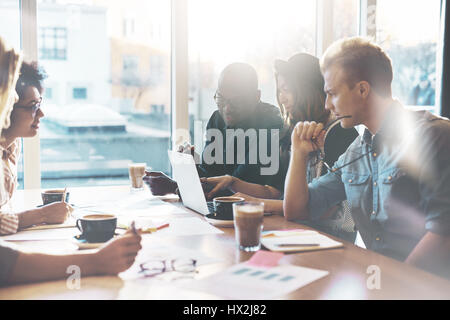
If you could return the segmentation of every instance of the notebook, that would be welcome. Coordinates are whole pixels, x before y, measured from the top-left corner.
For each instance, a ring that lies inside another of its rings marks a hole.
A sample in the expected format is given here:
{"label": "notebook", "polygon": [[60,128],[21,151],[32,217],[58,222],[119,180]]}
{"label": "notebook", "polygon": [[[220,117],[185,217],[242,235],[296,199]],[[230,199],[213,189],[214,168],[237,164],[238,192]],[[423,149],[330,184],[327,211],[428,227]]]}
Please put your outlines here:
{"label": "notebook", "polygon": [[319,250],[343,247],[343,244],[315,231],[311,230],[295,229],[297,230],[289,230],[267,231],[263,232],[261,239],[261,244],[269,250],[277,252],[297,252]]}

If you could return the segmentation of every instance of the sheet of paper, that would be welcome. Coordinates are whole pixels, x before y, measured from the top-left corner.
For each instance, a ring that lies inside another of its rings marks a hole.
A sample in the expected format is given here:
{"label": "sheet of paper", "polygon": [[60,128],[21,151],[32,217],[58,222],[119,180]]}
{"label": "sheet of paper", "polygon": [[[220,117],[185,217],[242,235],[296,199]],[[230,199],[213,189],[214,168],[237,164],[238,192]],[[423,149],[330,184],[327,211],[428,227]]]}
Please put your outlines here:
{"label": "sheet of paper", "polygon": [[218,273],[203,279],[190,281],[182,284],[182,287],[205,292],[227,299],[240,299],[249,300],[272,299],[282,296],[307,285],[329,274],[328,271],[319,270],[296,266],[288,265],[284,265],[272,268],[254,267],[244,263],[233,266],[222,273]]}
{"label": "sheet of paper", "polygon": [[49,224],[39,225],[31,227],[24,229],[24,231],[41,230],[50,229],[67,228],[71,228],[75,227],[75,222],[77,221],[73,218],[68,218],[64,223],[60,224]]}
{"label": "sheet of paper", "polygon": [[144,190],[141,192],[136,192],[134,193],[130,192],[126,192],[122,189],[110,189],[107,191],[98,193],[84,200],[82,199],[78,199],[72,203],[76,205],[81,207],[95,205],[105,205],[112,204],[116,205],[120,207],[126,207],[132,204],[141,200],[159,200],[158,198],[151,195],[149,191]]}
{"label": "sheet of paper", "polygon": [[267,237],[263,237],[261,240],[262,245],[268,249],[272,251],[287,252],[294,252],[316,250],[327,249],[341,247],[342,243],[334,240],[328,237],[318,233],[315,234],[305,233],[303,235],[279,236]]}
{"label": "sheet of paper", "polygon": [[[119,300],[189,300],[210,300],[217,299],[216,296],[199,291],[195,291],[179,287],[175,284],[179,283],[183,280],[167,281],[159,280],[153,279],[155,280],[145,279],[147,280],[138,279],[136,280],[131,280],[125,281],[116,298]],[[176,290],[174,293],[174,284],[176,286]]]}
{"label": "sheet of paper", "polygon": [[42,240],[64,240],[71,239],[77,235],[81,232],[76,228],[58,228],[56,229],[33,230],[29,231],[21,231],[15,234],[3,236],[0,236],[0,240],[11,241],[24,241],[37,240],[35,241]]}
{"label": "sheet of paper", "polygon": [[118,209],[125,208],[146,208],[142,205],[152,201],[159,202],[163,201],[144,192],[130,193],[124,193],[123,191],[117,192],[118,191],[106,194],[99,194],[92,198],[88,201],[78,201],[74,203],[74,207],[79,209],[108,208],[114,208]]}
{"label": "sheet of paper", "polygon": [[164,202],[158,199],[141,199],[133,203],[129,202],[125,204],[129,206],[123,206],[124,203],[120,204],[111,203],[105,204],[79,206],[75,207],[73,214],[76,218],[89,214],[113,214],[119,216],[127,216],[135,218],[138,217],[145,217],[186,216],[191,216],[184,208],[167,203]]}
{"label": "sheet of paper", "polygon": [[159,230],[156,232],[149,235],[143,235],[146,236],[156,237],[177,236],[203,235],[210,234],[219,234],[223,233],[221,230],[211,225],[205,221],[199,218],[195,217],[185,217],[181,218],[172,218],[166,219],[170,225],[169,227]]}
{"label": "sheet of paper", "polygon": [[[144,237],[142,243],[141,242],[142,248],[136,258],[135,263],[127,270],[118,275],[124,280],[146,279],[140,271],[141,271],[140,265],[145,262],[153,260],[164,261],[170,261],[176,259],[192,259],[196,261],[196,267],[219,262],[221,261],[207,256],[198,250],[194,250],[164,243],[164,241],[153,238],[152,239]],[[167,280],[169,277],[159,276],[154,279],[158,280]],[[172,279],[171,275],[167,275]],[[145,280],[153,280],[148,278]]]}
{"label": "sheet of paper", "polygon": [[314,235],[318,234],[318,232],[313,230],[299,229],[288,229],[286,230],[281,230],[263,231],[262,234],[262,238],[279,237],[285,237],[299,235]]}
{"label": "sheet of paper", "polygon": [[127,215],[150,216],[165,216],[170,215],[177,216],[184,215],[191,216],[184,208],[176,206],[171,204],[165,203],[148,203],[144,209],[139,209],[127,208],[121,209],[120,215]]}

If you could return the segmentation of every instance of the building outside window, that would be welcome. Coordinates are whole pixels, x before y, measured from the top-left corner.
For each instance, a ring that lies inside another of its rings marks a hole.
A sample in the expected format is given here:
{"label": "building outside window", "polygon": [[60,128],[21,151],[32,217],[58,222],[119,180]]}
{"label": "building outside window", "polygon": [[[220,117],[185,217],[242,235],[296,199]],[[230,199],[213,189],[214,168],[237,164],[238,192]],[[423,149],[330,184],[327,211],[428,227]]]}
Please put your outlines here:
{"label": "building outside window", "polygon": [[165,71],[164,73],[164,71],[166,67],[165,65],[167,60],[165,56],[161,55],[155,55],[157,54],[150,56],[150,79],[153,85],[159,85],[164,82]]}
{"label": "building outside window", "polygon": [[125,56],[123,56],[123,72],[133,73],[137,73],[139,63],[139,59],[137,56],[133,56],[127,55]]}
{"label": "building outside window", "polygon": [[49,60],[66,60],[67,56],[67,29],[59,27],[44,27],[39,29],[40,45],[39,52],[39,58]]}
{"label": "building outside window", "polygon": [[51,88],[47,87],[46,89],[45,87],[44,95],[45,99],[51,100],[52,98],[53,100],[53,88]]}
{"label": "building outside window", "polygon": [[[439,36],[440,7],[441,1],[437,0],[422,1],[418,0],[399,0],[393,1],[377,0],[376,21],[376,40],[387,52],[392,59],[394,72],[393,93],[401,102],[415,109],[426,109],[436,112],[435,107],[436,63],[436,53]],[[400,12],[408,13],[399,15]]]}
{"label": "building outside window", "polygon": [[333,11],[333,19],[332,23],[333,35],[333,41],[343,38],[348,37],[358,36],[358,8],[359,0],[340,0],[338,1],[332,1]]}
{"label": "building outside window", "polygon": [[[150,73],[149,62],[155,49],[168,60],[170,56],[170,41],[164,46],[154,47],[152,39],[146,38],[145,27],[147,22],[157,16],[166,39],[170,39],[170,2],[154,0],[111,1],[96,0],[88,1],[61,0],[56,3],[48,3],[38,0],[38,28],[45,31],[46,39],[61,33],[46,32],[54,26],[66,31],[66,60],[41,59],[40,63],[49,75],[48,82],[59,84],[54,89],[52,101],[43,101],[45,116],[41,121],[40,131],[42,187],[47,188],[70,186],[128,184],[128,164],[132,162],[145,162],[147,166],[171,174],[167,155],[170,139],[169,121],[170,117],[170,69],[160,69],[156,71],[168,73],[161,78],[166,80],[158,84],[159,95],[148,93]],[[167,107],[164,117],[152,114],[151,104],[161,105],[162,100]],[[47,52],[51,43],[40,40],[38,44],[39,52]]]}
{"label": "building outside window", "polygon": [[133,18],[128,17],[123,19],[123,36],[126,37],[130,37],[134,36],[135,32],[135,19]]}
{"label": "building outside window", "polygon": [[85,88],[73,88],[73,99],[82,100],[86,100],[87,98],[87,89]]}

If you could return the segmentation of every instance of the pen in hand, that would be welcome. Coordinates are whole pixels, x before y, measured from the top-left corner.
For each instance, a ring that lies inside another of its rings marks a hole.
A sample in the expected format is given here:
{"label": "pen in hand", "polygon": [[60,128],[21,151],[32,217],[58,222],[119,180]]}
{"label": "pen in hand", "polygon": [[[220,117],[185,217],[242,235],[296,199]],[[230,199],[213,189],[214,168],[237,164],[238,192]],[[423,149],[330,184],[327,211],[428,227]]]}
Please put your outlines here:
{"label": "pen in hand", "polygon": [[61,202],[65,203],[66,201],[66,197],[67,187],[65,188],[64,189],[62,197]]}
{"label": "pen in hand", "polygon": [[138,233],[135,226],[135,222],[134,219],[131,223],[130,227],[134,235],[138,235]]}
{"label": "pen in hand", "polygon": [[62,197],[61,202],[66,204],[66,207],[68,207],[68,216],[66,216],[66,218],[69,217],[73,217],[72,213],[74,209],[73,208],[73,207],[66,203],[66,197],[67,191],[67,187],[65,187],[63,193]]}

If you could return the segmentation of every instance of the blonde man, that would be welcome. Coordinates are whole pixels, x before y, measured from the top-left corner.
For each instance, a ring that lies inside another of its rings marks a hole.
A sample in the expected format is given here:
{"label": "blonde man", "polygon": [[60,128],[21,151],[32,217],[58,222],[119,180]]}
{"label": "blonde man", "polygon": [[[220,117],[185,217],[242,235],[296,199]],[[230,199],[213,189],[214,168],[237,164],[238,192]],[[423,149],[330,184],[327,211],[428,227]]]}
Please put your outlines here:
{"label": "blonde man", "polygon": [[402,261],[445,276],[450,276],[450,167],[448,161],[450,157],[450,125],[448,119],[439,118],[427,112],[414,112],[405,110],[392,96],[391,87],[393,76],[391,60],[379,46],[363,38],[351,38],[336,42],[327,50],[321,61],[321,68],[325,78],[326,106],[336,117],[341,117],[341,127],[348,128],[363,124],[366,128],[364,134],[358,137],[338,160],[330,172],[309,184],[306,183],[306,166],[308,155],[323,143],[323,125],[312,122],[302,122],[297,124],[291,137],[292,143],[291,159],[285,186],[284,212],[287,219],[319,219],[328,208],[345,199],[349,200],[353,218],[367,248]]}

